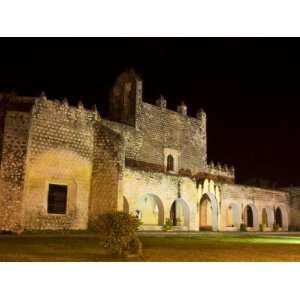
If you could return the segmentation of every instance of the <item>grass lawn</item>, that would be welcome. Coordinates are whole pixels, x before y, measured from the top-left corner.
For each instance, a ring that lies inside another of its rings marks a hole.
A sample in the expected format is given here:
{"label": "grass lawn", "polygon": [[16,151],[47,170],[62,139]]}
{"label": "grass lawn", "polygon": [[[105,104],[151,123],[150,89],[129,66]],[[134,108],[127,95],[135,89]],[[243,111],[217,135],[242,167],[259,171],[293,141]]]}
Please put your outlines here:
{"label": "grass lawn", "polygon": [[[300,261],[300,236],[254,236],[226,235],[212,236],[198,235],[200,236],[184,237],[173,236],[163,237],[151,237],[146,236],[140,237],[143,243],[144,253],[142,258],[128,259],[132,261],[171,261],[175,262],[180,261],[227,261],[231,262],[236,261],[257,261],[261,262],[268,261]],[[15,236],[0,236],[0,261],[110,261],[114,260],[106,255],[104,250],[99,241],[95,236],[74,235],[48,236],[46,234],[43,236],[27,235]]]}

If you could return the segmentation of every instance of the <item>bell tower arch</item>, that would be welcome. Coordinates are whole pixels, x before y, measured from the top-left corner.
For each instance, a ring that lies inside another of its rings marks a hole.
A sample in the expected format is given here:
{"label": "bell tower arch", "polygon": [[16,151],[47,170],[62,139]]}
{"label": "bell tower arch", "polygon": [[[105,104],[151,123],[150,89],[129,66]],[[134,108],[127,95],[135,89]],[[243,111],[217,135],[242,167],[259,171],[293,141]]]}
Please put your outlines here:
{"label": "bell tower arch", "polygon": [[142,99],[142,81],[133,69],[120,74],[117,79],[111,91],[109,105],[109,119],[113,121],[119,122],[125,124],[135,127],[137,127],[141,111]]}

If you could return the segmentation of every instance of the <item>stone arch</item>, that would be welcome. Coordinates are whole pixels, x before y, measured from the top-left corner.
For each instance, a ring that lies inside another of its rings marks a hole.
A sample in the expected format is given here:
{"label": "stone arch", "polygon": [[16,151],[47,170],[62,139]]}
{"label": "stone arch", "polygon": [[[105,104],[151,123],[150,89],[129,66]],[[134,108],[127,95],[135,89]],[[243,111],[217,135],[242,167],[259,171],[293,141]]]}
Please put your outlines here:
{"label": "stone arch", "polygon": [[[189,227],[190,215],[190,210],[188,205],[183,199],[179,198],[172,202],[170,209],[170,219],[173,223],[174,226],[184,226]],[[180,219],[180,221],[177,220]]]}
{"label": "stone arch", "polygon": [[254,229],[258,229],[259,222],[258,221],[258,212],[256,207],[252,204],[247,204],[244,209],[244,222],[246,225],[246,226]]}
{"label": "stone arch", "polygon": [[265,208],[263,208],[262,211],[261,224],[267,226],[267,228],[269,223],[268,220],[267,213]]}
{"label": "stone arch", "polygon": [[[205,193],[202,197],[199,204],[200,204],[199,209],[199,227],[206,227],[205,222],[207,226],[207,222],[209,216],[210,218],[210,224],[211,228],[214,232],[218,230],[218,203],[216,198],[214,194],[210,193]],[[205,208],[206,210],[206,217],[204,217],[205,215]],[[207,219],[203,220],[203,217]]]}
{"label": "stone arch", "polygon": [[143,225],[163,225],[164,223],[164,211],[163,204],[161,200],[157,195],[149,193],[142,195],[138,200],[137,205],[137,210],[138,210],[141,217],[141,221],[143,222]]}
{"label": "stone arch", "polygon": [[282,213],[280,207],[277,207],[275,210],[275,224],[279,226],[281,229],[282,227],[282,222],[283,224],[282,220],[283,219],[282,217]]}
{"label": "stone arch", "polygon": [[262,209],[262,213],[261,224],[266,225],[268,227],[272,227],[274,222],[274,216],[272,212],[272,209],[270,207],[266,207]]}
{"label": "stone arch", "polygon": [[226,215],[226,226],[235,227],[239,228],[241,222],[241,218],[240,207],[237,203],[230,203],[227,208]]}
{"label": "stone arch", "polygon": [[[285,207],[281,205],[277,207],[277,209],[279,208],[281,213],[282,221],[282,229],[284,230],[288,230],[288,213]],[[274,217],[275,219],[275,214]]]}
{"label": "stone arch", "polygon": [[127,197],[123,197],[123,212],[129,213],[129,204],[127,199],[125,198]]}
{"label": "stone arch", "polygon": [[199,221],[200,225],[200,230],[212,230],[212,209],[209,198],[208,197],[204,197],[200,202],[200,217]]}

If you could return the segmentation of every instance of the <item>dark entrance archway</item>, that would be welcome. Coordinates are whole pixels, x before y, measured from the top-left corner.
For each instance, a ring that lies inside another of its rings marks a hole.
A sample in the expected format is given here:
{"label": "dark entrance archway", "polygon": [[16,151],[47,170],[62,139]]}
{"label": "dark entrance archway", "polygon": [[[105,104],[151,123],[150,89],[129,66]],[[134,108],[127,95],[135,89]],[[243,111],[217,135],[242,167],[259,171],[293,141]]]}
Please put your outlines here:
{"label": "dark entrance archway", "polygon": [[175,226],[184,226],[189,227],[189,210],[188,206],[184,200],[179,198],[174,201],[173,202],[170,208],[170,220],[172,221],[172,225]]}
{"label": "dark entrance archway", "polygon": [[172,225],[175,226],[177,226],[177,223],[178,219],[176,215],[176,201],[174,201],[171,207],[170,212],[170,220],[172,221]]}
{"label": "dark entrance archway", "polygon": [[282,213],[280,208],[278,207],[275,211],[275,224],[279,226],[280,227],[282,227]]}
{"label": "dark entrance archway", "polygon": [[245,223],[247,227],[253,227],[253,213],[252,209],[248,204],[245,208]]}

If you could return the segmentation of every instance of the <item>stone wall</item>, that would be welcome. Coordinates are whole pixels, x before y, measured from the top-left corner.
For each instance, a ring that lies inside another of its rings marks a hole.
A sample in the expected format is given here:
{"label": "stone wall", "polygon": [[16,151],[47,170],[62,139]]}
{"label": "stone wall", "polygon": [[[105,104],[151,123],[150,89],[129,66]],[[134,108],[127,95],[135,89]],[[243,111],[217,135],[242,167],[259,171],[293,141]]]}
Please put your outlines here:
{"label": "stone wall", "polygon": [[2,151],[1,170],[0,193],[0,229],[18,231],[22,226],[22,200],[24,183],[25,169],[25,165],[27,150],[28,137],[30,125],[30,112],[13,110],[12,104],[9,109],[5,111],[5,115],[4,128],[2,138]]}
{"label": "stone wall", "polygon": [[289,193],[290,203],[289,201],[290,209],[290,226],[291,230],[300,230],[300,187],[288,187],[290,188],[285,188],[284,190]]}
{"label": "stone wall", "polygon": [[123,207],[122,186],[122,174],[124,166],[125,155],[124,154],[124,142],[120,135],[98,122],[95,126],[94,154],[93,165],[92,181],[90,203],[90,217],[92,218],[102,213],[119,209],[121,211]]}
{"label": "stone wall", "polygon": [[134,70],[129,70],[129,71],[121,73],[116,80],[110,94],[109,109],[109,118],[114,121],[132,126],[136,128],[138,125],[138,121],[140,117],[142,97],[142,82],[141,80]]}
{"label": "stone wall", "polygon": [[[265,208],[268,217],[268,226],[264,228],[267,232],[273,230],[273,226],[275,219],[275,209],[280,208],[282,215],[282,221],[283,225],[281,230],[287,230],[289,221],[289,196],[287,192],[274,190],[270,190],[253,187],[220,183],[212,180],[205,179],[203,184],[198,184],[195,179],[186,177],[158,172],[149,172],[126,167],[123,180],[124,188],[124,198],[128,211],[134,214],[139,207],[140,200],[149,197],[148,201],[155,199],[158,204],[159,222],[152,226],[145,225],[141,228],[145,230],[160,230],[161,225],[170,217],[171,207],[175,200],[178,199],[186,204],[187,209],[185,213],[188,217],[188,222],[182,225],[184,230],[193,230],[198,231],[200,226],[200,210],[202,199],[208,198],[211,205],[207,206],[213,210],[209,213],[211,220],[215,220],[211,225],[214,230],[229,231],[236,231],[240,229],[240,224],[245,222],[245,208],[249,205],[253,209],[254,221],[254,227],[247,230],[260,231],[259,225],[263,223],[262,215]],[[227,220],[228,208],[232,206],[235,216],[234,225],[228,227]],[[149,214],[146,218],[150,219]],[[162,216],[163,223],[160,221]]]}
{"label": "stone wall", "polygon": [[142,110],[142,114],[140,127],[143,134],[143,144],[139,153],[139,160],[150,162],[163,165],[164,163],[164,148],[170,148],[178,151],[178,169],[190,170],[193,175],[206,166],[206,155],[207,151],[206,138],[206,119],[197,119],[166,109],[152,105],[147,103],[143,103]]}
{"label": "stone wall", "polygon": [[187,107],[183,104],[180,105],[177,112],[167,109],[167,105],[166,100],[162,97],[156,101],[156,105],[152,105],[143,101],[142,88],[143,84],[141,79],[132,69],[121,74],[117,79],[112,89],[109,108],[109,120],[103,120],[103,124],[119,133],[124,137],[126,158],[140,162],[164,167],[166,160],[165,154],[167,149],[171,153],[176,153],[175,163],[177,170],[186,173],[195,174],[206,168],[207,151],[206,124],[206,115],[203,111],[199,111],[196,118],[189,117],[187,114]]}
{"label": "stone wall", "polygon": [[[28,229],[83,229],[87,228],[88,220],[88,211],[94,147],[94,132],[93,127],[97,116],[96,112],[85,110],[81,104],[77,107],[70,107],[65,100],[62,104],[58,101],[50,101],[44,98],[36,99],[32,114],[31,128],[28,146],[28,151],[24,198],[24,226]],[[67,210],[66,214],[48,214],[47,210],[48,192],[49,183],[66,185],[68,187],[67,200]]]}
{"label": "stone wall", "polygon": [[265,189],[254,187],[239,185],[226,184],[222,184],[221,187],[222,223],[222,229],[226,229],[226,212],[228,207],[232,204],[238,205],[240,211],[241,219],[241,223],[244,223],[243,216],[244,210],[247,205],[251,205],[257,211],[258,219],[258,223],[255,229],[258,230],[258,225],[262,223],[262,214],[263,208],[267,208],[272,214],[270,218],[271,223],[274,223],[274,211],[278,206],[282,211],[285,223],[283,227],[284,230],[287,230],[289,215],[289,193],[282,191]]}
{"label": "stone wall", "polygon": [[[207,162],[206,114],[200,110],[195,119],[187,116],[187,108],[183,102],[176,112],[167,109],[166,100],[162,97],[156,101],[156,106],[142,101],[142,81],[130,72],[130,76],[122,75],[112,93],[111,114],[113,120],[102,120],[96,110],[86,110],[80,102],[77,107],[70,107],[67,101],[49,100],[44,96],[37,98],[0,95],[0,148],[1,152],[0,203],[0,230],[18,230],[23,227],[27,229],[86,229],[90,219],[104,212],[124,209],[133,213],[144,203],[151,203],[152,211],[144,218],[158,229],[169,217],[176,201],[175,215],[181,216],[182,227],[186,230],[198,230],[209,224],[213,230],[238,230],[240,224],[245,222],[245,209],[248,205],[253,211],[255,219],[253,230],[258,230],[263,218],[263,211],[267,211],[269,227],[274,224],[275,210],[279,208],[283,217],[283,230],[287,229],[289,221],[292,226],[300,226],[300,189],[296,188],[278,191],[234,184],[235,168]],[[49,184],[59,184],[68,186],[66,214],[49,214],[47,210]],[[234,228],[228,228],[228,209],[234,209]],[[172,155],[175,160],[173,170],[166,170],[167,155]]]}
{"label": "stone wall", "polygon": [[[123,187],[124,196],[129,207],[129,212],[134,213],[138,206],[138,201],[146,195],[152,195],[156,197],[160,203],[159,209],[163,211],[163,224],[167,218],[170,218],[170,212],[173,202],[177,199],[182,199],[180,200],[186,204],[186,214],[188,219],[188,223],[184,225],[187,230],[198,230],[199,227],[197,213],[197,201],[199,201],[199,196],[195,181],[187,177],[183,177],[175,175],[151,172],[147,172],[130,168],[126,168],[124,172],[123,181]],[[158,227],[153,229],[159,230],[161,226],[157,226]]]}
{"label": "stone wall", "polygon": [[130,126],[107,120],[103,120],[103,124],[119,133],[124,137],[126,153],[126,158],[155,165],[164,166],[164,149],[167,148],[178,150],[179,154],[178,161],[179,169],[189,170],[193,174],[206,167],[206,131],[205,124],[200,120],[182,115],[176,112],[154,106],[146,103],[142,103],[142,109],[138,129]]}

